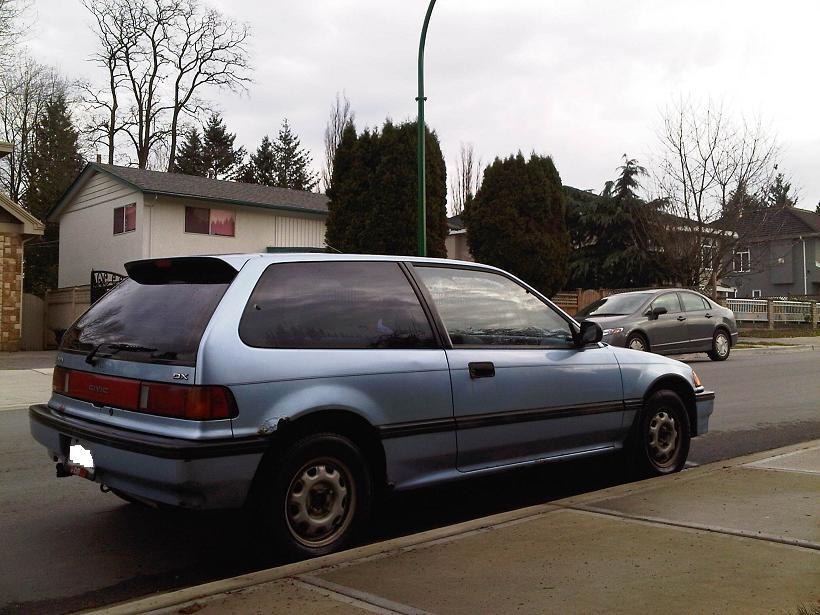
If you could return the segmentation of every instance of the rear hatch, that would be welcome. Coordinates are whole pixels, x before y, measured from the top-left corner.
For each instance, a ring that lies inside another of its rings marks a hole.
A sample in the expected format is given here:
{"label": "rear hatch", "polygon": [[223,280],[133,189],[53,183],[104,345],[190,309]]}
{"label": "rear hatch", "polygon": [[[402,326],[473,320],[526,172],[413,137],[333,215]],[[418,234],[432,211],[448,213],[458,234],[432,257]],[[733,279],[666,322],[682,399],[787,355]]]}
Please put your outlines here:
{"label": "rear hatch", "polygon": [[200,342],[216,309],[244,261],[229,257],[185,257],[137,261],[125,264],[129,277],[104,296],[79,318],[63,336],[55,370],[53,395],[49,406],[65,413],[124,428],[178,437],[197,437],[207,432],[211,437],[230,436],[230,418],[236,413],[231,392],[221,387],[196,386],[196,364]]}

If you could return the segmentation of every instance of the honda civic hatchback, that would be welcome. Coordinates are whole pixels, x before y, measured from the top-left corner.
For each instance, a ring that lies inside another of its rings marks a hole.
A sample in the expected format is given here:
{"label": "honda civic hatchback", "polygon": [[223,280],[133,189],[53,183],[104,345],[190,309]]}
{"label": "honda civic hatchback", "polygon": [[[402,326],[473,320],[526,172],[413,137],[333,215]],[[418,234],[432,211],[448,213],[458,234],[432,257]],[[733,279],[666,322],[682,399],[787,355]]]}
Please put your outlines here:
{"label": "honda civic hatchback", "polygon": [[30,408],[31,433],[57,465],[57,476],[82,476],[126,500],[193,509],[250,508],[269,547],[299,558],[328,553],[348,545],[367,521],[374,498],[391,491],[406,490],[529,465],[621,451],[640,476],[668,474],[683,469],[692,437],[706,433],[714,400],[690,367],[672,359],[602,344],[600,326],[592,322],[578,323],[527,284],[496,268],[441,259],[319,254],[260,254],[142,260],[126,264],[129,277],[92,306],[64,335],[57,357],[50,401]]}

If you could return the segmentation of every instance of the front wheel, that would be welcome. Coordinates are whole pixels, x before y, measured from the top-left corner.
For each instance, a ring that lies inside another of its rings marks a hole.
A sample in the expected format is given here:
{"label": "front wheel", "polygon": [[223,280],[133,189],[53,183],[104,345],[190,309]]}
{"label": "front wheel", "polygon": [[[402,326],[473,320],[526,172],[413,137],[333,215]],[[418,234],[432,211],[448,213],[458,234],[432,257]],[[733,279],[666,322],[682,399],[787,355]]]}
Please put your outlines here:
{"label": "front wheel", "polygon": [[627,445],[632,473],[641,478],[671,474],[682,470],[687,459],[690,445],[690,425],[685,407],[679,396],[672,391],[664,390],[655,393],[647,400],[635,423]]}
{"label": "front wheel", "polygon": [[371,474],[362,453],[352,441],[338,434],[324,433],[308,436],[296,442],[280,457],[267,460],[261,476],[255,487],[258,522],[275,547],[298,559],[323,555],[340,550],[348,546],[369,516],[373,490]]}
{"label": "front wheel", "polygon": [[626,343],[626,347],[634,350],[641,351],[648,351],[649,346],[647,340],[642,334],[636,333],[629,336]]}
{"label": "front wheel", "polygon": [[730,339],[727,333],[721,330],[721,331],[716,332],[713,338],[712,350],[708,352],[709,358],[714,361],[725,361],[729,356],[731,348],[731,344]]}

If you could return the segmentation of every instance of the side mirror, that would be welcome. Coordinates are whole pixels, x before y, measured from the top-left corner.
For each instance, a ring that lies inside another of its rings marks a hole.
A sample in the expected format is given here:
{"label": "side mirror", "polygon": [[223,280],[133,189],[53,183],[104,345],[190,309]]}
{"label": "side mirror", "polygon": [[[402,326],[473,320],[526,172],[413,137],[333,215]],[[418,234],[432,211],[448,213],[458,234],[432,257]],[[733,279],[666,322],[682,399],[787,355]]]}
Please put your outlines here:
{"label": "side mirror", "polygon": [[601,341],[603,336],[603,330],[597,322],[586,320],[580,323],[580,331],[578,337],[578,346],[582,347],[586,345],[597,343]]}
{"label": "side mirror", "polygon": [[662,306],[657,306],[659,307],[654,307],[651,311],[649,315],[651,320],[656,320],[659,316],[667,313],[668,312],[667,308]]}

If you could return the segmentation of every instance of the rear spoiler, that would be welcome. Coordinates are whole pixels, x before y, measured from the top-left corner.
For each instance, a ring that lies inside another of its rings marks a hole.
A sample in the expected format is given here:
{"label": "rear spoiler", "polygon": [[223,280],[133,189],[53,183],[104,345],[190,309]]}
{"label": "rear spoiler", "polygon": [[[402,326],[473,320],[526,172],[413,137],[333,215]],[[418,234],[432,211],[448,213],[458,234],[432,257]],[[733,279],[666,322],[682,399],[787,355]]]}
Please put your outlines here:
{"label": "rear spoiler", "polygon": [[229,284],[237,274],[238,270],[234,265],[219,257],[173,257],[169,258],[148,259],[129,262],[125,264],[125,268],[130,278],[141,284],[152,285],[179,283],[204,284]]}

